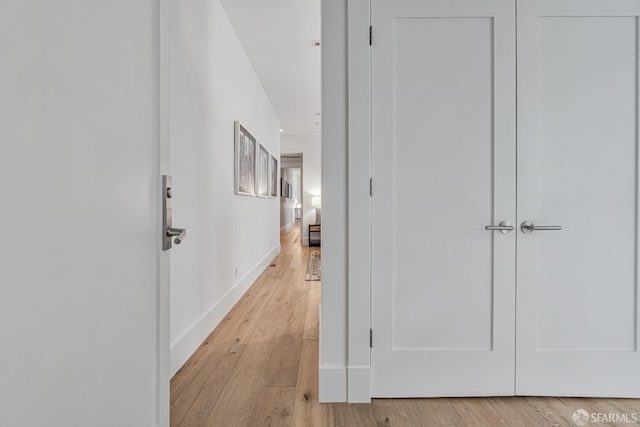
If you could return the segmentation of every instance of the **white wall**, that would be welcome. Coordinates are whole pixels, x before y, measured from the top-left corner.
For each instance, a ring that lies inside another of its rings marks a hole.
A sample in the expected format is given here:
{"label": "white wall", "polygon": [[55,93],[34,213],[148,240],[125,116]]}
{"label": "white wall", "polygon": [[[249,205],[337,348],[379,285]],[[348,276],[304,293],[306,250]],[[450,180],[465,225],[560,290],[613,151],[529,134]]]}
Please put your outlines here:
{"label": "white wall", "polygon": [[188,228],[188,236],[183,244],[173,248],[171,275],[171,369],[174,374],[276,255],[279,251],[279,199],[266,199],[234,195],[234,120],[239,120],[278,160],[280,156],[280,125],[277,117],[218,0],[193,0],[173,3],[171,51],[171,162],[174,187],[174,226]]}
{"label": "white wall", "polygon": [[311,199],[313,195],[321,195],[322,191],[321,174],[322,163],[321,158],[321,137],[318,135],[282,135],[281,140],[281,149],[282,153],[303,153],[302,188],[302,197],[303,201],[302,212],[302,243],[308,246],[308,224],[315,224],[316,218],[315,210],[311,205]]}
{"label": "white wall", "polygon": [[320,369],[320,400],[325,401],[346,401],[347,393],[347,192],[347,0],[322,1],[322,152],[323,252],[322,256],[323,270],[322,290]]}
{"label": "white wall", "polygon": [[293,194],[291,198],[280,197],[280,224],[281,230],[284,230],[295,224],[295,203],[300,200],[301,169],[297,168],[283,168],[281,174],[284,179],[291,184]]}

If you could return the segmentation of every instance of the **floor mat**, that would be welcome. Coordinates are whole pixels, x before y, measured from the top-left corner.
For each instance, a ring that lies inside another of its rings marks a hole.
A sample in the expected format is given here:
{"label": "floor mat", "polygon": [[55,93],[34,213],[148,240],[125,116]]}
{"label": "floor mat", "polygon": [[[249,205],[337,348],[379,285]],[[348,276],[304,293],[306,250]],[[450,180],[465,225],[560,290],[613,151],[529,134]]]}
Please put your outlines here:
{"label": "floor mat", "polygon": [[322,276],[321,255],[320,250],[311,252],[306,272],[305,281],[320,281]]}

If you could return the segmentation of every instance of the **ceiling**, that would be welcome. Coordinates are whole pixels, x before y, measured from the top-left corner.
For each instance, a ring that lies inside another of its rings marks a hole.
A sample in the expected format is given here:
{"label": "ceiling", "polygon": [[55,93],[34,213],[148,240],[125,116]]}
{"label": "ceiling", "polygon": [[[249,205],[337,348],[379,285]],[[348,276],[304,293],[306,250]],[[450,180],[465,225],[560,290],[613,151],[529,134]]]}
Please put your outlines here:
{"label": "ceiling", "polygon": [[320,54],[320,47],[312,47],[312,41],[320,41],[320,0],[220,0],[240,41],[279,117],[284,134],[320,134],[320,114],[321,109],[320,82],[321,69]]}

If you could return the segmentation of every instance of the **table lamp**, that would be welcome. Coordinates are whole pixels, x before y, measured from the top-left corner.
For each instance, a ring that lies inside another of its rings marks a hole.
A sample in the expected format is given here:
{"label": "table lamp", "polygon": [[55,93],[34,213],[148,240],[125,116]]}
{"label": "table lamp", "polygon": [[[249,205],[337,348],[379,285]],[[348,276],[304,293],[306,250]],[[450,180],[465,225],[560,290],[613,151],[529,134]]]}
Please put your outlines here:
{"label": "table lamp", "polygon": [[316,224],[320,225],[321,223],[321,196],[319,195],[314,195],[316,196],[312,196],[311,202],[311,206],[316,209]]}

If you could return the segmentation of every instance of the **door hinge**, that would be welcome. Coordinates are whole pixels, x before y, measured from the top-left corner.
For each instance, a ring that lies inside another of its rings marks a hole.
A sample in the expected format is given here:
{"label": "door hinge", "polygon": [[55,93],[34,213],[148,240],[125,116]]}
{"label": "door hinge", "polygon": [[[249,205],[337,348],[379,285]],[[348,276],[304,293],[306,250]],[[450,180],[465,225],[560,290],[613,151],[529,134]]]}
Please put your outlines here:
{"label": "door hinge", "polygon": [[370,25],[369,28],[369,45],[372,46],[372,25]]}
{"label": "door hinge", "polygon": [[370,331],[370,337],[369,335],[370,341],[370,348],[374,347],[373,346],[373,332],[371,328]]}
{"label": "door hinge", "polygon": [[370,196],[373,196],[373,178],[370,178]]}

